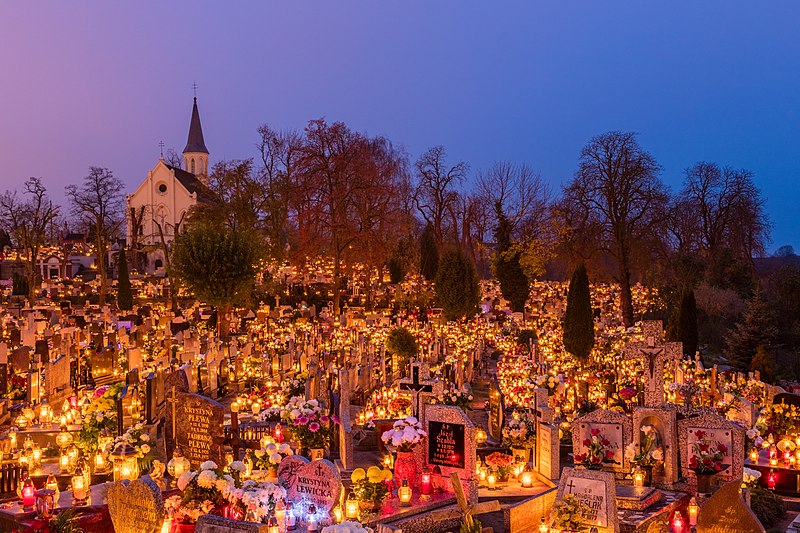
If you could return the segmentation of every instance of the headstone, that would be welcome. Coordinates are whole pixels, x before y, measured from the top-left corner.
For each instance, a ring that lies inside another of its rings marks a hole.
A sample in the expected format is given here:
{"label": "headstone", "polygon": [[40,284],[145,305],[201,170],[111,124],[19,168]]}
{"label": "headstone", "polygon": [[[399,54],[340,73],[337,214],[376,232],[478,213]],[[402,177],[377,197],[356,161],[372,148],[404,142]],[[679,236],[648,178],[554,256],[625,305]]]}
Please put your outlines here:
{"label": "headstone", "polygon": [[650,426],[654,429],[656,437],[654,449],[660,447],[664,453],[663,469],[656,469],[653,473],[654,480],[662,482],[667,485],[671,485],[677,481],[679,476],[678,468],[679,452],[677,444],[678,433],[677,424],[677,412],[671,408],[657,408],[641,407],[633,409],[633,441],[638,452],[641,445],[642,436],[641,427]]}
{"label": "headstone", "polygon": [[691,483],[696,483],[696,474],[688,468],[693,451],[693,446],[701,440],[714,445],[723,445],[725,449],[723,453],[723,464],[728,466],[716,476],[722,480],[742,480],[743,470],[745,430],[738,425],[714,414],[702,414],[698,416],[678,421],[678,432],[681,467],[684,475]]}
{"label": "headstone", "polygon": [[535,455],[537,463],[536,467],[539,474],[551,480],[559,479],[560,475],[560,443],[558,427],[540,421],[537,426],[536,445],[536,450]]}
{"label": "headstone", "polygon": [[278,477],[279,483],[284,489],[288,490],[295,481],[299,469],[309,463],[308,459],[299,455],[289,455],[291,456],[284,457],[278,467]]}
{"label": "headstone", "polygon": [[429,366],[425,363],[415,362],[410,364],[411,379],[398,379],[398,386],[399,390],[410,394],[412,398],[412,414],[422,420],[424,419],[424,411],[422,406],[426,403],[425,399],[440,395],[443,391],[443,383],[438,380],[429,380]]}
{"label": "headstone", "polygon": [[203,462],[209,460],[216,462],[219,466],[223,464],[223,452],[222,447],[224,406],[211,399],[194,393],[179,393],[175,406],[175,444],[181,447],[186,458],[190,460],[192,467],[196,468]]}
{"label": "headstone", "polygon": [[620,533],[617,510],[615,482],[613,473],[588,470],[579,470],[568,466],[563,470],[556,495],[555,503],[562,501],[565,495],[572,494],[584,505],[590,509],[589,517],[585,523],[585,529],[596,527],[599,533]]}
{"label": "headstone", "polygon": [[423,455],[417,459],[420,464],[427,464],[440,467],[443,476],[447,478],[453,472],[457,473],[464,486],[468,488],[469,500],[477,503],[477,484],[474,476],[476,456],[476,429],[473,423],[466,415],[463,410],[455,406],[437,405],[425,405],[425,419],[424,426],[429,435],[423,441],[423,445],[415,447],[415,453]]}
{"label": "headstone", "polygon": [[324,459],[309,462],[296,470],[294,481],[289,487],[286,498],[290,501],[297,502],[304,499],[313,502],[319,512],[327,514],[339,500],[342,488],[341,477],[335,466],[329,461]]}
{"label": "headstone", "polygon": [[194,529],[195,533],[267,533],[269,525],[258,523],[241,521],[210,514],[199,516]]}
{"label": "headstone", "polygon": [[30,349],[27,347],[20,347],[13,351],[10,359],[13,371],[16,373],[24,373],[29,370],[31,361]]}
{"label": "headstone", "polygon": [[116,533],[160,533],[164,524],[165,512],[162,493],[156,483],[147,477],[131,481],[124,480],[115,482],[109,487],[107,497],[109,514]]}
{"label": "headstone", "polygon": [[62,356],[47,365],[47,379],[48,401],[54,404],[59,400],[68,394],[68,390],[70,382],[70,362],[68,356]]}
{"label": "headstone", "polygon": [[497,376],[492,381],[489,390],[489,434],[496,439],[503,439],[503,417],[505,413],[505,403],[503,400],[503,393],[500,389],[500,386],[497,382]]}
{"label": "headstone", "polygon": [[741,481],[737,480],[726,483],[707,500],[703,504],[698,515],[698,519],[696,529],[697,533],[764,533],[764,528],[748,505],[746,505],[741,495]]}
{"label": "headstone", "polygon": [[605,464],[606,468],[616,471],[624,471],[629,470],[630,466],[625,458],[625,448],[632,440],[632,422],[628,416],[616,412],[599,409],[572,421],[573,453],[578,454],[586,453],[588,447],[584,444],[587,439],[591,440],[593,430],[599,431],[600,435],[611,443],[606,447],[614,452],[614,457]]}

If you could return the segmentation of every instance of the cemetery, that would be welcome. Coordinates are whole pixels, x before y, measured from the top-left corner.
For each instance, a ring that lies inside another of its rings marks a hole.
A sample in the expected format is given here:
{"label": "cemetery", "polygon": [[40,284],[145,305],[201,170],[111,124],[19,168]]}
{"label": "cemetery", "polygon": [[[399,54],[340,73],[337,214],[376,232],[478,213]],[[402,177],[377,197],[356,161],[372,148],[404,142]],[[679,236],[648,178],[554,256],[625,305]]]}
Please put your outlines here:
{"label": "cemetery", "polygon": [[[2,412],[1,529],[36,532],[65,512],[86,531],[147,532],[362,532],[474,531],[541,532],[765,531],[749,504],[752,490],[793,496],[800,494],[800,397],[761,381],[757,372],[746,375],[704,366],[699,357],[685,355],[680,342],[667,342],[661,321],[643,321],[630,329],[620,326],[613,305],[595,321],[597,341],[588,362],[566,353],[561,338],[566,284],[535,282],[532,295],[534,312],[516,316],[491,307],[469,321],[449,322],[433,313],[424,320],[387,309],[372,311],[351,307],[334,318],[330,309],[271,307],[231,312],[231,336],[221,339],[198,303],[173,313],[162,303],[148,302],[125,312],[109,307],[55,304],[3,309],[0,349]],[[413,339],[413,348],[404,355],[387,339],[401,330]],[[613,302],[614,287],[597,285],[594,297]],[[497,286],[483,283],[484,301],[496,300]],[[637,288],[636,298],[646,301],[653,294]]]}

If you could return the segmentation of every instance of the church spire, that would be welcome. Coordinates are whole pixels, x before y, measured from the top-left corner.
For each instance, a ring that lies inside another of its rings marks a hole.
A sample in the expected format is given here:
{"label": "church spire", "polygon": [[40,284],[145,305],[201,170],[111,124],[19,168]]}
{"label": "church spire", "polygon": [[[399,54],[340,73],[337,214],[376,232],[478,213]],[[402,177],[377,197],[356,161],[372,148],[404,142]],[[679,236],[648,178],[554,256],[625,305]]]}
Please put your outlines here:
{"label": "church spire", "polygon": [[184,159],[184,169],[198,176],[207,176],[208,172],[208,150],[205,145],[197,103],[197,99],[195,94],[194,98],[187,143],[183,151]]}

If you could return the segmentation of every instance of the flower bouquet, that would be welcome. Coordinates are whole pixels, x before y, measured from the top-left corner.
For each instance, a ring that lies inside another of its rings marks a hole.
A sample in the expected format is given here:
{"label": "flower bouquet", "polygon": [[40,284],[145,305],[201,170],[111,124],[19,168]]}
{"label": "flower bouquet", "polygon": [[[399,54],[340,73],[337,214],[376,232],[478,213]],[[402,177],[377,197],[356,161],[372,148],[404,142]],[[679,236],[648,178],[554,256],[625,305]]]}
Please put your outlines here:
{"label": "flower bouquet", "polygon": [[536,444],[535,421],[531,420],[523,414],[519,419],[514,418],[510,418],[502,430],[503,445],[513,448],[525,449],[532,448]]}
{"label": "flower bouquet", "polygon": [[146,472],[153,465],[154,455],[150,442],[150,435],[142,432],[145,425],[141,422],[130,427],[123,435],[116,438],[110,448],[114,450],[119,444],[124,443],[130,444],[137,452],[137,461],[140,472]]}
{"label": "flower bouquet", "polygon": [[177,479],[177,485],[183,494],[179,496],[174,496],[169,499],[168,508],[173,511],[173,522],[185,524],[194,524],[199,516],[221,510],[228,502],[228,497],[237,484],[234,477],[225,473],[212,461],[206,461],[200,465],[200,469],[196,471],[185,472]]}
{"label": "flower bouquet", "polygon": [[359,505],[362,510],[373,511],[380,509],[385,498],[390,491],[389,484],[393,477],[392,471],[388,469],[382,469],[376,466],[371,466],[366,471],[362,468],[356,468],[351,475],[353,496],[359,501]]}
{"label": "flower bouquet", "polygon": [[485,458],[486,465],[490,467],[492,471],[496,472],[499,481],[508,481],[514,459],[512,455],[505,454],[498,452],[494,452]]}
{"label": "flower bouquet", "polygon": [[465,391],[458,391],[451,383],[449,390],[436,397],[436,403],[444,405],[451,405],[456,406],[466,411],[470,409],[469,404],[474,398],[472,395]]}
{"label": "flower bouquet", "polygon": [[293,455],[293,451],[289,445],[285,443],[280,444],[270,443],[264,448],[253,450],[247,449],[246,456],[252,463],[253,470],[268,471],[271,477],[276,477],[278,467],[285,457]]}
{"label": "flower bouquet", "polygon": [[584,440],[582,444],[587,449],[586,453],[577,454],[573,454],[574,462],[577,465],[581,465],[589,469],[598,470],[602,469],[604,464],[615,463],[614,458],[615,453],[611,448],[611,442],[603,436],[599,429],[593,427],[590,431],[590,436]]}
{"label": "flower bouquet", "polygon": [[548,389],[548,395],[551,396],[557,392],[560,386],[563,386],[563,380],[558,376],[545,373],[534,377],[533,382],[536,387]]}
{"label": "flower bouquet", "polygon": [[713,444],[707,439],[704,431],[698,430],[695,434],[698,440],[692,446],[692,453],[689,463],[689,468],[697,474],[701,475],[706,474],[716,474],[727,468],[722,462],[725,453],[727,453],[727,447],[721,443]]}
{"label": "flower bouquet", "polygon": [[321,529],[321,533],[373,533],[372,528],[368,528],[362,525],[361,523],[353,521],[344,521],[340,523],[327,526]]}
{"label": "flower bouquet", "polygon": [[625,455],[631,462],[641,467],[653,467],[663,462],[664,458],[663,450],[660,446],[656,446],[657,434],[656,430],[650,425],[645,425],[640,428],[642,435],[640,439],[640,445],[637,451],[634,443],[629,444],[626,448]]}
{"label": "flower bouquet", "polygon": [[389,401],[388,406],[389,415],[394,418],[403,418],[409,414],[411,405],[411,401],[407,397],[403,396],[399,396]]}
{"label": "flower bouquet", "polygon": [[559,530],[564,532],[569,531],[573,531],[588,530],[587,524],[589,516],[589,508],[585,505],[573,494],[565,494],[561,502],[554,503],[552,517],[553,525]]}
{"label": "flower bouquet", "polygon": [[76,440],[76,445],[83,450],[84,454],[91,457],[96,453],[100,431],[106,429],[116,433],[117,425],[116,403],[121,393],[123,383],[117,383],[112,385],[100,387],[96,390],[90,403],[82,408],[81,423],[81,429]]}
{"label": "flower bouquet", "polygon": [[386,445],[390,445],[402,452],[411,452],[416,445],[427,435],[426,431],[422,429],[422,425],[414,416],[409,416],[403,420],[399,420],[394,423],[392,429],[383,432],[381,439]]}
{"label": "flower bouquet", "polygon": [[304,397],[293,396],[281,412],[281,420],[287,425],[286,430],[290,437],[299,443],[305,450],[318,449],[323,449],[329,446],[335,426],[339,422],[336,416],[331,417],[321,414],[322,410],[318,401],[314,399],[306,401]]}

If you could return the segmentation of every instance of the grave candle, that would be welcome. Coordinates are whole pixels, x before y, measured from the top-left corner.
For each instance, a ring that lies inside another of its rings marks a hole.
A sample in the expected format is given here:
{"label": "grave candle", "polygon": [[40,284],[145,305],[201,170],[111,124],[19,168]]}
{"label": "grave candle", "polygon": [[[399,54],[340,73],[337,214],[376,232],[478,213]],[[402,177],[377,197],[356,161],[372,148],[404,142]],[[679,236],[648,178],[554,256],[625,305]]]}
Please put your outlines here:
{"label": "grave candle", "polygon": [[532,485],[533,479],[533,475],[531,471],[529,470],[525,470],[521,475],[521,483],[524,488],[530,488]]}
{"label": "grave candle", "polygon": [[757,448],[753,447],[750,453],[750,460],[752,464],[756,465],[758,462],[759,453]]}
{"label": "grave candle", "polygon": [[643,487],[644,477],[644,472],[637,466],[633,474],[633,483],[634,487]]}
{"label": "grave candle", "polygon": [[31,478],[29,476],[25,481],[22,490],[22,502],[24,510],[29,511],[33,509],[35,502],[35,492],[36,490]]}
{"label": "grave candle", "polygon": [[[286,527],[288,531],[293,531],[296,527],[296,520],[297,520],[296,516],[295,511],[291,502],[288,502],[286,510]],[[357,502],[356,505],[357,508]]]}
{"label": "grave candle", "polygon": [[46,480],[45,484],[45,488],[54,491],[54,499],[57,503],[59,495],[60,491],[59,491],[57,482],[56,478],[53,474],[49,474]]}
{"label": "grave candle", "polygon": [[488,489],[493,491],[496,487],[496,477],[494,473],[492,472],[487,475],[487,479]]}
{"label": "grave candle", "polygon": [[345,505],[345,514],[346,518],[350,519],[354,519],[358,518],[359,512],[359,504],[358,500],[354,498],[352,492],[351,492],[346,500]]}
{"label": "grave candle", "polygon": [[343,514],[342,509],[341,507],[337,505],[337,506],[333,508],[334,519],[337,524],[342,522],[343,518]]}
{"label": "grave candle", "polygon": [[542,516],[538,529],[539,533],[549,533],[550,529],[546,522],[546,520],[544,516]]}
{"label": "grave candle", "polygon": [[683,518],[680,512],[676,511],[673,518],[672,522],[672,526],[675,533],[682,533],[684,525]]}
{"label": "grave candle", "polygon": [[421,494],[428,496],[432,493],[432,487],[431,474],[427,466],[424,466],[421,475],[420,486],[420,490]]}
{"label": "grave candle", "polygon": [[307,529],[308,533],[315,533],[318,529],[318,522],[316,514],[317,510],[315,504],[310,504],[308,508],[306,521],[307,523]]}
{"label": "grave candle", "polygon": [[699,512],[699,507],[695,498],[696,497],[692,497],[688,506],[688,510],[689,522],[690,526],[696,526]]}
{"label": "grave candle", "polygon": [[408,481],[403,478],[402,485],[398,490],[398,495],[400,502],[400,506],[405,507],[410,506],[411,499],[412,493],[411,487],[408,486]]}

